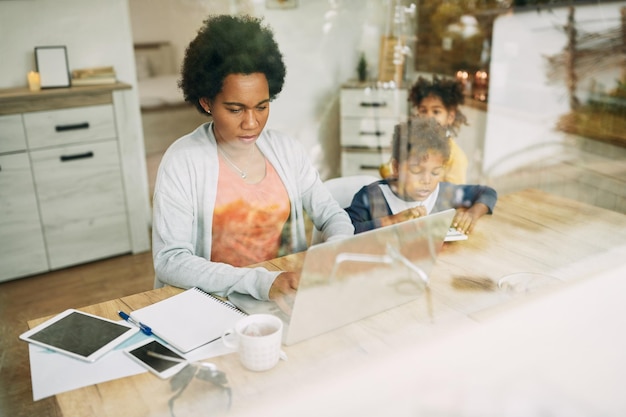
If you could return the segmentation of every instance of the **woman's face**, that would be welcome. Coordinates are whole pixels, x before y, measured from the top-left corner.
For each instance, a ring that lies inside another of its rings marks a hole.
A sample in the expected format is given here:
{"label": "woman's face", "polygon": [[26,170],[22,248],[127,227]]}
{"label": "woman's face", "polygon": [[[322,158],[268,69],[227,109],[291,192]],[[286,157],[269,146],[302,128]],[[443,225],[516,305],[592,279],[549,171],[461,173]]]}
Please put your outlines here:
{"label": "woman's face", "polygon": [[255,142],[265,126],[269,116],[270,99],[268,81],[263,73],[254,73],[250,74],[230,74],[224,80],[222,91],[211,102],[204,98],[199,101],[204,109],[212,114],[214,131],[217,141],[222,144],[227,144],[233,147],[243,148]]}
{"label": "woman's face", "polygon": [[455,111],[446,109],[441,99],[436,96],[431,95],[424,98],[416,109],[414,109],[420,117],[434,118],[442,127],[447,127],[453,123],[455,118]]}

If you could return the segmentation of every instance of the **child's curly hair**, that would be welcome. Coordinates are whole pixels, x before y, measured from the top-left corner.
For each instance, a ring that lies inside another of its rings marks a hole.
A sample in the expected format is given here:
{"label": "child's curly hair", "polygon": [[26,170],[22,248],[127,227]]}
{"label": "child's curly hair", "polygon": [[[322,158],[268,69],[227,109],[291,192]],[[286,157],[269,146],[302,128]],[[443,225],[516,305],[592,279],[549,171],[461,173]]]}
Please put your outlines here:
{"label": "child's curly hair", "polygon": [[427,158],[429,152],[433,151],[441,154],[445,163],[449,162],[450,154],[450,142],[446,135],[446,129],[434,120],[429,118],[412,117],[408,122],[399,124],[395,126],[392,142],[392,157],[400,163],[411,158],[416,158],[421,161]]}
{"label": "child's curly hair", "polygon": [[270,101],[274,99],[282,90],[286,74],[286,69],[281,53],[269,27],[262,24],[262,19],[249,16],[214,15],[208,17],[188,47],[182,64],[181,79],[178,83],[183,92],[185,101],[195,105],[199,112],[206,113],[199,101],[203,96],[213,101],[223,88],[223,81],[229,74],[243,74],[262,73],[266,76],[269,86]]}
{"label": "child's curly hair", "polygon": [[413,107],[418,107],[424,98],[431,96],[440,98],[443,104],[448,111],[455,110],[455,119],[452,124],[451,129],[455,135],[462,124],[468,125],[466,116],[460,111],[459,106],[464,103],[463,85],[458,80],[454,79],[440,78],[433,74],[432,81],[420,76],[410,89],[408,97],[408,101],[412,104]]}

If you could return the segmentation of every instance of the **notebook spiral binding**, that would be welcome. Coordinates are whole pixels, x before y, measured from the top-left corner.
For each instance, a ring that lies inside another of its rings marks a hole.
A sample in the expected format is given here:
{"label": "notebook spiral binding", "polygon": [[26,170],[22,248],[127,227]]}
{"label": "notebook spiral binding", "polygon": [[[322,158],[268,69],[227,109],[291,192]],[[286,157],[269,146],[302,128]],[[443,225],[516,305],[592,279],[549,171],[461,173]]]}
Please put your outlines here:
{"label": "notebook spiral binding", "polygon": [[197,287],[193,287],[194,290],[213,299],[226,307],[239,313],[243,316],[247,316],[247,314],[232,304],[225,301]]}

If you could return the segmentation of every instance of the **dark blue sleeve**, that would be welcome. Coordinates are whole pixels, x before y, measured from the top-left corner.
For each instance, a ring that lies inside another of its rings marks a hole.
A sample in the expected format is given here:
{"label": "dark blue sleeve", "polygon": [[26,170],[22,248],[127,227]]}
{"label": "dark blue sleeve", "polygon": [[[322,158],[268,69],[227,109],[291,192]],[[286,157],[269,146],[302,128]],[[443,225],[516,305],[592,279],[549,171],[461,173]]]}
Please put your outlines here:
{"label": "dark blue sleeve", "polygon": [[459,208],[461,207],[468,208],[477,203],[485,204],[489,209],[488,214],[492,214],[497,201],[497,192],[492,188],[488,186],[478,185],[459,185],[442,182],[440,185],[440,190],[436,205],[438,212],[450,208]]}
{"label": "dark blue sleeve", "polygon": [[358,191],[353,198],[351,205],[345,209],[349,216],[355,228],[355,234],[374,229],[381,225],[376,220],[372,218],[372,214],[368,191],[368,186],[365,186]]}

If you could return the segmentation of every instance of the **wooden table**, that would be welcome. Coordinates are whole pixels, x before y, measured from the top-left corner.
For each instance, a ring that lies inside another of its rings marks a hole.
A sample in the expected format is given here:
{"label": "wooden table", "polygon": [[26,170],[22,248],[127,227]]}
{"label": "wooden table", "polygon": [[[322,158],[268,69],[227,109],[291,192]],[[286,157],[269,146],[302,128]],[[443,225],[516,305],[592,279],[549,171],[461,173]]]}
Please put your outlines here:
{"label": "wooden table", "polygon": [[[174,410],[175,416],[235,414],[250,412],[257,403],[290,392],[301,393],[308,381],[331,380],[333,376],[348,369],[372,366],[381,358],[388,358],[401,351],[425,344],[460,331],[480,327],[505,312],[525,303],[534,297],[546,297],[567,287],[570,283],[590,278],[623,263],[623,257],[616,259],[614,252],[626,253],[626,216],[534,190],[526,190],[501,197],[493,216],[483,217],[470,240],[445,244],[431,276],[430,292],[420,299],[303,342],[284,348],[290,359],[267,372],[257,373],[244,370],[234,354],[211,359],[227,376],[232,392],[232,405],[228,411],[228,398],[224,391],[206,381],[194,380],[175,402]],[[57,395],[57,400],[64,416],[170,416],[167,401],[175,395],[169,383],[146,373],[96,385]],[[562,279],[564,283],[538,294],[515,297],[498,290],[496,283],[502,276],[519,272],[533,272],[547,274]],[[117,310],[135,310],[182,291],[171,286],[87,307],[82,310],[115,320]],[[269,269],[293,270],[301,266],[303,254],[295,254],[263,263]],[[29,321],[31,327],[47,318]]]}

